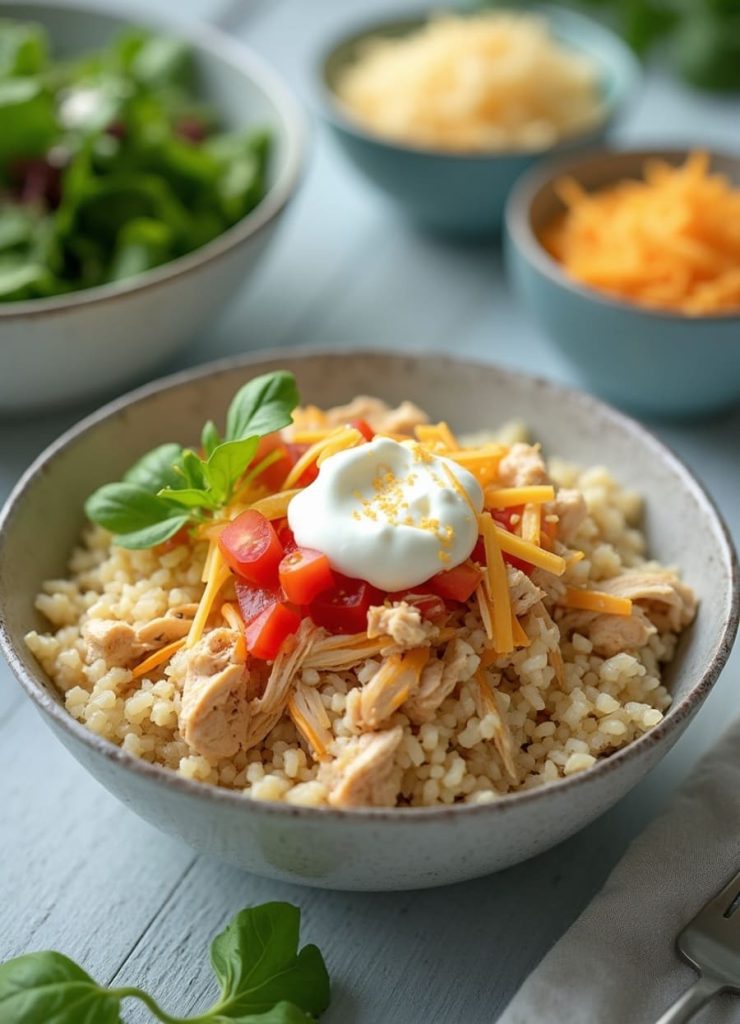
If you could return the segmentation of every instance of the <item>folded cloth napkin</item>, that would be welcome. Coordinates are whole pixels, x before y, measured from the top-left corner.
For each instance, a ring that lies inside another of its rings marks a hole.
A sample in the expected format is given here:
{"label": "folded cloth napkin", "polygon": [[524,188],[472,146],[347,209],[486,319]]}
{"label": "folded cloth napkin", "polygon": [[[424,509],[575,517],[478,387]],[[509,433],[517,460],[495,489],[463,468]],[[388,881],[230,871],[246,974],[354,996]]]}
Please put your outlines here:
{"label": "folded cloth napkin", "polygon": [[[501,1024],[654,1024],[671,1004],[698,976],[675,951],[675,938],[696,912],[740,870],[740,721],[734,724],[671,800],[666,810],[633,842],[596,897],[525,982],[499,1020]],[[695,1018],[703,1024],[740,1024],[740,997],[722,993],[709,1003]]]}

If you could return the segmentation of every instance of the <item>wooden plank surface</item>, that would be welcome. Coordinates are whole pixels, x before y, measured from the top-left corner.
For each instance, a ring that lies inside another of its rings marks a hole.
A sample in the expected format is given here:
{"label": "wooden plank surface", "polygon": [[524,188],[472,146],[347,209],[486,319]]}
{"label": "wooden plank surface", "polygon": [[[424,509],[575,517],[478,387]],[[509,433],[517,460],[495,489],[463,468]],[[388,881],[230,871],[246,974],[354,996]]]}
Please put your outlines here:
{"label": "wooden plank surface", "polygon": [[[150,986],[170,1011],[182,1014],[205,1006],[213,993],[205,953],[210,937],[241,906],[268,899],[289,899],[303,907],[305,935],[324,950],[334,981],[334,999],[326,1024],[486,1024],[494,1020],[516,986],[587,901],[635,831],[652,815],[701,752],[713,742],[736,707],[737,654],[692,728],[656,772],[616,808],[578,836],[538,859],[489,878],[437,891],[379,895],[326,893],[260,880],[195,854],[137,819],[96,784],[47,731],[4,667],[0,669],[0,812],[3,851],[0,872],[0,960],[26,949],[57,948],[79,959],[99,978]],[[567,381],[571,372],[515,305],[503,280],[499,253],[493,245],[469,246],[434,240],[410,230],[343,162],[316,122],[311,163],[300,193],[262,269],[222,320],[171,365],[182,366],[255,347],[289,344],[404,344],[483,356]],[[312,104],[311,70],[318,47],[342,20],[359,16],[359,5],[335,0],[245,2],[242,36],[281,70],[308,105]],[[624,138],[701,140],[732,146],[738,114],[738,103],[711,100],[655,73],[624,127]],[[740,537],[740,483],[737,470],[740,412],[702,424],[657,428],[709,484]],[[34,454],[86,410],[76,409],[33,422],[2,425],[0,484],[7,491]],[[201,17],[226,6],[207,0],[177,5],[185,17]],[[388,1],[362,0],[362,11],[389,7]],[[126,1019],[143,1022],[147,1015],[133,1010]]]}

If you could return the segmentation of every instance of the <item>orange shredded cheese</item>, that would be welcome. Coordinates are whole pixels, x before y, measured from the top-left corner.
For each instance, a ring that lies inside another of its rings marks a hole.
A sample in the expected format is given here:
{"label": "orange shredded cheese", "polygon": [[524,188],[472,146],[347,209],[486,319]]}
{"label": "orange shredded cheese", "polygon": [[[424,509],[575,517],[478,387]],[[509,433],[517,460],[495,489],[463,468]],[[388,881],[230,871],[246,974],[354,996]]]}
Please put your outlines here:
{"label": "orange shredded cheese", "polygon": [[620,597],[596,590],[573,588],[568,588],[565,595],[559,603],[569,608],[592,611],[599,613],[626,616],[632,615],[632,602],[629,598]]}
{"label": "orange shredded cheese", "polygon": [[574,181],[565,179],[557,188],[567,211],[543,232],[541,242],[573,278],[610,295],[645,306],[676,311],[692,316],[740,310],[740,189],[724,175],[710,173],[708,154],[694,151],[679,168],[657,160],[646,161],[642,180],[625,180],[588,194]]}
{"label": "orange shredded cheese", "polygon": [[474,519],[477,519],[478,514],[467,491],[462,485],[456,475],[445,462],[443,468],[454,490],[464,499],[468,506]]}
{"label": "orange shredded cheese", "polygon": [[541,504],[555,499],[555,488],[550,485],[533,485],[529,486],[500,488],[496,487],[486,487],[484,493],[486,508],[504,509],[521,505],[532,504]]}
{"label": "orange shredded cheese", "polygon": [[512,614],[512,633],[514,645],[516,647],[528,647],[531,643],[531,639],[526,632],[517,617]]}
{"label": "orange shredded cheese", "polygon": [[501,550],[558,576],[562,575],[565,571],[566,565],[565,559],[560,556],[545,550],[494,524],[492,524]]}
{"label": "orange shredded cheese", "polygon": [[512,614],[506,568],[498,538],[498,532],[489,513],[483,513],[479,519],[480,529],[484,539],[487,567],[486,571],[488,591],[492,604],[493,633],[496,650],[500,653],[508,653],[514,649],[512,626]]}
{"label": "orange shredded cheese", "polygon": [[147,673],[169,661],[176,651],[183,647],[187,638],[181,638],[169,643],[151,654],[138,664],[132,671],[132,677],[136,679],[146,675]]}
{"label": "orange shredded cheese", "polygon": [[314,444],[299,458],[286,477],[281,488],[281,492],[293,488],[307,469],[315,463],[319,464],[328,456],[349,447],[353,447],[366,439],[360,432],[354,428],[339,427],[325,437]]}

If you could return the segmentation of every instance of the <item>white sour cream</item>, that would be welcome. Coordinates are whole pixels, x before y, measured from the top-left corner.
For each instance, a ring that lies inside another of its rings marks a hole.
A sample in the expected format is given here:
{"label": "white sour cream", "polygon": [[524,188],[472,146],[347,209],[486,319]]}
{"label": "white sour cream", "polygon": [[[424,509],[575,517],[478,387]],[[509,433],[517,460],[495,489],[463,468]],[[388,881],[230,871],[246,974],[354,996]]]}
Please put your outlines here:
{"label": "white sour cream", "polygon": [[362,579],[385,591],[398,591],[421,584],[439,572],[457,566],[469,558],[478,537],[477,513],[483,509],[483,492],[473,475],[448,458],[436,456],[413,441],[400,443],[386,438],[375,438],[372,442],[332,455],[323,462],[316,480],[292,499],[288,509],[288,522],[298,545],[326,553],[332,568],[350,577]]}

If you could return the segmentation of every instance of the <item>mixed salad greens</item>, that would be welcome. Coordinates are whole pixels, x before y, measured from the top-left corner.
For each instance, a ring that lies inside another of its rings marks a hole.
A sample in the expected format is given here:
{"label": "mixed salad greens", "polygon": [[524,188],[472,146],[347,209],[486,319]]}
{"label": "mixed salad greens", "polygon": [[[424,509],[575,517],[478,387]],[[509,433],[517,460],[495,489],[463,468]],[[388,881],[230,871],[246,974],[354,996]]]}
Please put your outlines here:
{"label": "mixed salad greens", "polygon": [[52,60],[48,35],[39,24],[0,19],[0,302],[54,295],[125,279],[181,256],[213,239],[253,209],[264,197],[271,136],[263,129],[224,133],[220,129],[216,112],[199,99],[192,50],[181,40],[136,29],[119,34],[106,48],[71,60]]}

